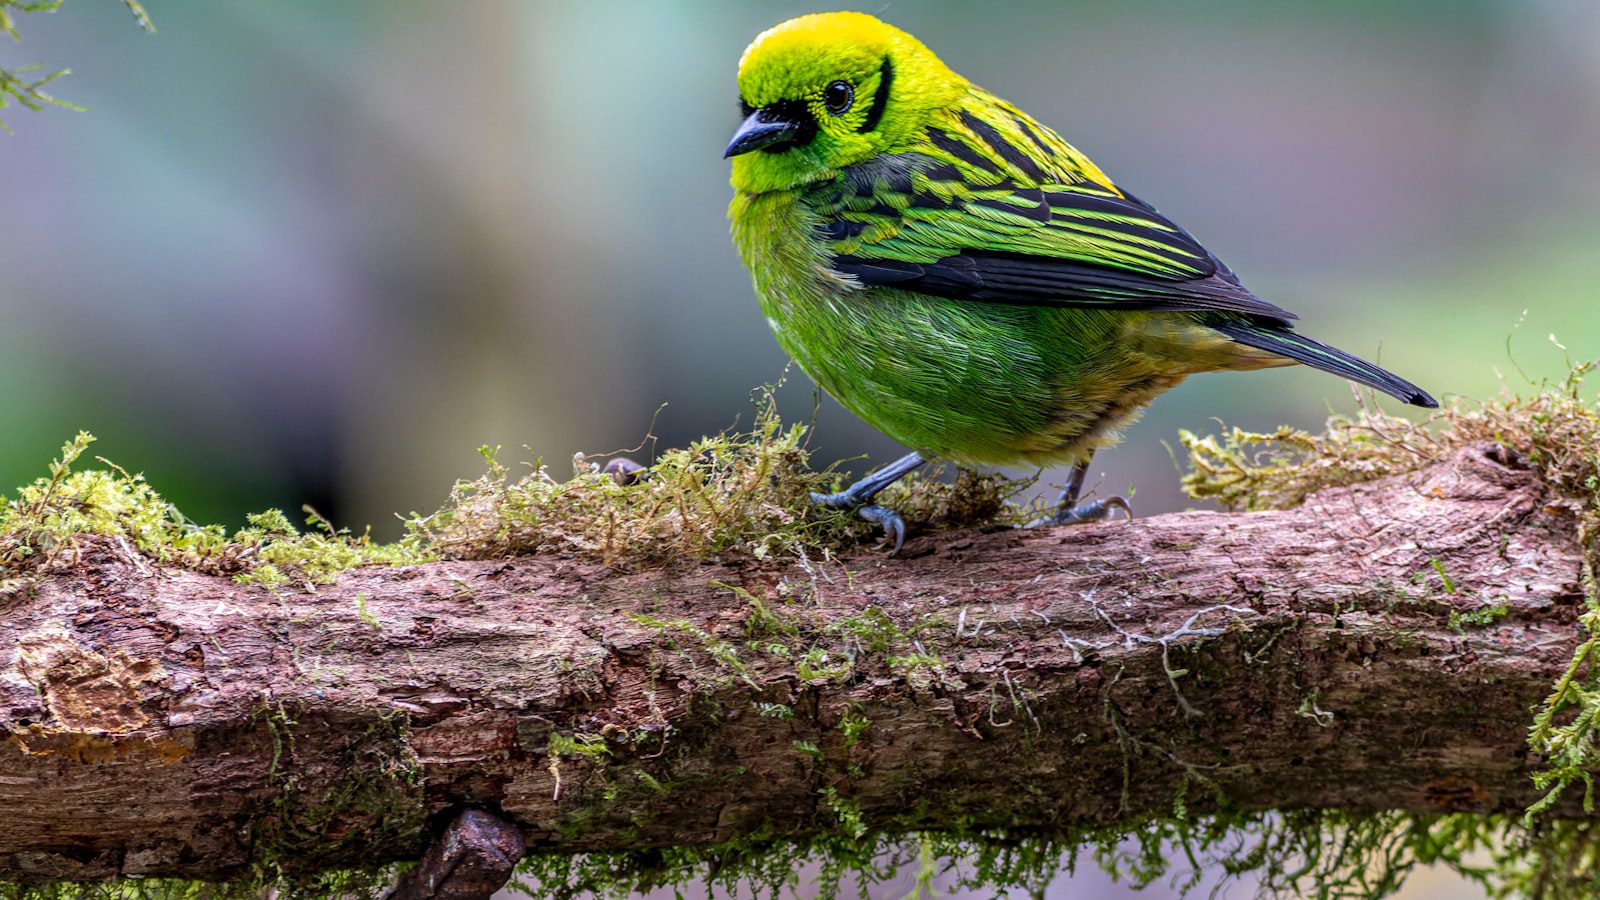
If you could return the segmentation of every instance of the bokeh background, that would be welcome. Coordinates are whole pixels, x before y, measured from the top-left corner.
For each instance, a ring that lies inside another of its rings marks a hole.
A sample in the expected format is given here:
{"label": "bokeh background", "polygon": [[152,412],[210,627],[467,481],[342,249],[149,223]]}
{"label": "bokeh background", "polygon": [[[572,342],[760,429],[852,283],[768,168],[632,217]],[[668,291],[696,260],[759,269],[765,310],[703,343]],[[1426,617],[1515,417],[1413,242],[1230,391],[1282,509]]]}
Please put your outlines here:
{"label": "bokeh background", "polygon": [[[397,513],[437,508],[454,479],[479,473],[479,444],[528,448],[562,472],[571,453],[632,447],[650,430],[669,447],[749,417],[748,392],[785,371],[726,235],[726,140],[736,122],[734,64],[751,36],[785,17],[834,5],[774,2],[423,2],[419,0],[146,0],[160,33],[146,36],[114,0],[72,0],[59,13],[22,17],[23,44],[0,43],[0,63],[73,67],[54,92],[91,110],[7,111],[16,135],[0,137],[0,492],[39,474],[64,439],[84,427],[102,438],[95,450],[148,477],[196,519],[240,525],[247,510],[310,504],[339,524],[398,535]],[[1552,332],[1579,358],[1600,355],[1600,5],[1590,0],[1104,2],[877,3],[866,8],[919,35],[954,67],[1054,125],[1116,178],[1197,234],[1264,296],[1301,313],[1306,332],[1383,362],[1440,395],[1482,396],[1563,371]],[[1141,513],[1186,507],[1165,442],[1216,417],[1248,427],[1315,426],[1330,412],[1354,407],[1345,383],[1312,371],[1282,371],[1198,377],[1166,396],[1094,470],[1101,492],[1136,488]],[[820,460],[885,461],[900,450],[827,400],[814,439]],[[1118,897],[1124,891],[1094,872],[1058,882],[1049,896]],[[782,395],[790,416],[810,416],[813,388],[797,371]],[[1424,873],[1408,896],[1472,896],[1441,873]]]}

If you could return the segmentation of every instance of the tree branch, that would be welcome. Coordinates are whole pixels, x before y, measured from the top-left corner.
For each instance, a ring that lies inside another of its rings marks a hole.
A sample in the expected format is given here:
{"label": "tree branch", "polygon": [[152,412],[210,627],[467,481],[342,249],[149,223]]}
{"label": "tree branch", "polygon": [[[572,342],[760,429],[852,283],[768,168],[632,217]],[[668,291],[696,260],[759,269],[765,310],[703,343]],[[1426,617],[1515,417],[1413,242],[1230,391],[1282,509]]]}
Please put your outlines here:
{"label": "tree branch", "polygon": [[834,830],[1001,826],[1049,831],[1173,810],[1294,808],[1520,811],[1536,799],[1526,745],[1529,708],[1547,694],[1579,642],[1581,556],[1575,519],[1516,458],[1476,446],[1405,476],[1317,493],[1296,510],[1245,514],[1187,512],[1116,524],[1032,532],[960,533],[918,538],[898,560],[867,550],[849,559],[783,563],[745,559],[633,571],[558,556],[355,569],[313,593],[275,592],[151,563],[117,538],[84,538],[30,586],[0,599],[0,878],[29,881],[151,875],[228,879],[261,865],[302,872],[415,857],[465,807],[489,809],[518,825],[529,851],[637,849]]}

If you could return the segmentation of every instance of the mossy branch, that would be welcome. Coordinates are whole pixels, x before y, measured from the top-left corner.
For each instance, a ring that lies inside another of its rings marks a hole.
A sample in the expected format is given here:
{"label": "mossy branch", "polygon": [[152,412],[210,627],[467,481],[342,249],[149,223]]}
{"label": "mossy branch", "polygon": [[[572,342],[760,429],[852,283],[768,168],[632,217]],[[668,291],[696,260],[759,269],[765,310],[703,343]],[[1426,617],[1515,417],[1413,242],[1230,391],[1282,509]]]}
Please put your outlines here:
{"label": "mossy branch", "polygon": [[[1530,779],[1545,763],[1525,753],[1526,709],[1550,692],[1580,642],[1584,555],[1572,520],[1536,470],[1488,445],[1461,446],[1403,475],[1320,491],[1295,508],[1246,516],[1199,512],[1061,532],[966,531],[920,538],[896,561],[870,549],[765,553],[750,541],[682,561],[604,556],[604,546],[352,568],[320,579],[239,583],[195,545],[156,561],[177,519],[134,515],[108,525],[95,484],[64,462],[9,507],[33,546],[0,606],[0,734],[0,875],[24,882],[161,876],[289,885],[301,894],[350,892],[352,871],[420,854],[433,821],[463,806],[489,806],[519,825],[547,894],[582,884],[608,890],[705,871],[774,876],[802,852],[823,852],[835,870],[871,870],[901,845],[929,866],[958,849],[983,881],[1036,880],[1075,845],[1101,846],[1109,864],[1149,879],[1171,852],[1205,858],[1255,833],[1249,856],[1303,887],[1295,874],[1340,871],[1378,891],[1430,857],[1470,863],[1474,846],[1510,854],[1497,878],[1570,859],[1524,836],[1574,832],[1542,821],[1526,833],[1516,821],[1542,794]],[[96,534],[42,540],[67,512]],[[1337,808],[1344,820],[1266,815],[1277,808]],[[283,523],[261,523],[244,544],[267,547]],[[1580,815],[1582,798],[1562,793],[1549,812]],[[1146,855],[1127,857],[1112,837],[1151,841]],[[1336,856],[1316,841],[1337,833],[1349,846]],[[1275,849],[1313,857],[1300,869]]]}
{"label": "mossy branch", "polygon": [[945,518],[967,529],[916,537],[897,560],[861,543],[871,531],[805,500],[840,476],[807,466],[804,429],[780,424],[764,392],[752,426],[657,455],[645,477],[617,476],[582,457],[564,482],[539,465],[517,477],[491,452],[484,477],[460,484],[442,511],[413,517],[402,541],[382,545],[311,516],[307,532],[269,511],[236,532],[190,523],[138,476],[108,463],[82,467],[92,437],[79,435],[42,477],[0,507],[0,873],[35,894],[129,875],[113,891],[241,893],[276,885],[300,896],[357,895],[395,877],[389,864],[415,858],[452,810],[486,806],[511,820],[533,854],[524,872],[541,895],[622,891],[690,877],[784,882],[801,856],[822,858],[823,878],[871,884],[892,864],[916,866],[925,884],[952,858],[968,884],[1037,886],[1083,850],[1135,882],[1164,877],[1179,859],[1254,875],[1284,895],[1383,896],[1419,864],[1443,863],[1507,896],[1589,897],[1600,887],[1600,841],[1589,818],[1600,704],[1595,528],[1600,492],[1600,426],[1576,365],[1569,380],[1531,397],[1454,405],[1422,428],[1369,410],[1324,432],[1184,439],[1196,463],[1190,490],[1258,510],[1255,514],[1192,513],[1056,531],[1015,532],[1004,481],[965,473],[953,483],[913,482],[895,502],[927,526]]}

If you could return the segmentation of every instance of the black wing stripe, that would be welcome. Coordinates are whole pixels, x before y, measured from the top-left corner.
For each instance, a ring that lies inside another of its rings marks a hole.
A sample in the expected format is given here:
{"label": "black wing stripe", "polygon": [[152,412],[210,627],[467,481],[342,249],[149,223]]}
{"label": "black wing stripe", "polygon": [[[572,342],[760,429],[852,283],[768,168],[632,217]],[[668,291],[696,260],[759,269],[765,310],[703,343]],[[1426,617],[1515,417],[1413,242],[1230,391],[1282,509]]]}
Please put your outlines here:
{"label": "black wing stripe", "polygon": [[927,133],[931,142],[941,150],[958,159],[996,175],[1004,174],[999,166],[970,146],[939,128],[929,126]]}
{"label": "black wing stripe", "polygon": [[[1121,254],[1130,262],[1125,266],[1095,263],[1110,269],[1150,280],[1154,283],[1183,284],[1196,280],[1212,277],[1215,273],[1208,262],[1169,248],[1158,246],[1153,247],[1131,242]],[[1093,235],[1085,232],[1080,234],[1086,239],[1101,242],[1106,240],[1105,235]],[[1062,229],[1062,234],[1073,235],[1073,229]]]}
{"label": "black wing stripe", "polygon": [[[890,155],[849,169],[839,179],[811,192],[810,201],[819,217],[817,236],[852,254],[834,256],[834,269],[867,285],[892,286],[945,297],[997,303],[1153,311],[1222,312],[1254,317],[1266,324],[1288,322],[1294,315],[1249,293],[1223,265],[1188,234],[1138,199],[1094,184],[1031,186],[1009,179],[981,149],[939,129],[929,129],[930,138],[950,153],[997,176],[993,185],[964,184],[946,197],[940,181],[966,182],[960,167],[923,154]],[[1001,213],[1019,218],[999,228],[1040,229],[1039,238],[1060,251],[1049,254],[969,249],[929,262],[913,263],[875,257],[949,245],[939,234],[945,227],[974,227],[974,215],[993,219]],[[1078,256],[1067,235],[1080,235],[1087,244]]]}
{"label": "black wing stripe", "polygon": [[[1171,225],[1166,218],[1150,207],[1130,197],[1125,198],[1073,190],[1046,191],[1045,198],[1051,205],[1068,211],[1075,210],[1092,213],[1148,218]],[[1180,230],[1173,224],[1174,230]]]}
{"label": "black wing stripe", "polygon": [[1183,281],[1164,281],[1117,270],[1016,254],[967,252],[929,263],[868,259],[847,255],[835,257],[832,264],[837,272],[855,277],[865,285],[895,287],[939,296],[1005,304],[1180,312],[1228,312],[1259,317],[1274,323],[1286,324],[1294,315],[1218,277]]}
{"label": "black wing stripe", "polygon": [[1087,229],[1124,234],[1156,243],[1157,247],[1141,246],[1181,263],[1196,272],[1196,277],[1207,277],[1225,270],[1215,258],[1187,232],[1161,215],[1158,211],[1129,195],[1124,198],[1109,197],[1075,191],[1050,191],[1044,197],[1056,213],[1047,227],[1081,231]]}
{"label": "black wing stripe", "polygon": [[1047,145],[1022,116],[1013,115],[1013,119],[1023,132],[1047,158],[1055,157],[1056,151]]}
{"label": "black wing stripe", "polygon": [[980,199],[969,201],[968,206],[976,205],[1024,217],[1043,223],[1050,222],[1053,214],[1051,206],[1044,200],[1043,192],[1036,189],[1021,189],[1013,192],[1010,196],[1025,201],[1031,201],[1034,205],[1028,206],[1008,200],[996,199]]}
{"label": "black wing stripe", "polygon": [[964,184],[964,175],[958,167],[949,163],[939,163],[922,169],[922,174],[930,181],[934,182]]}
{"label": "black wing stripe", "polygon": [[843,219],[836,219],[817,225],[817,232],[824,240],[833,241],[839,241],[859,236],[868,227],[866,223],[851,221]]}
{"label": "black wing stripe", "polygon": [[1002,159],[1014,166],[1029,179],[1036,183],[1048,180],[1046,175],[1037,162],[1008,141],[996,129],[964,108],[959,114],[960,121],[970,130],[999,154]]}
{"label": "black wing stripe", "polygon": [[1067,219],[1055,218],[1049,222],[1048,227],[1054,230],[1074,232],[1095,236],[1111,233],[1150,242],[1154,245],[1135,243],[1130,245],[1175,259],[1190,267],[1199,269],[1201,276],[1213,274],[1215,267],[1207,252],[1197,244],[1175,238],[1173,234],[1149,227],[1123,222],[1089,219]]}

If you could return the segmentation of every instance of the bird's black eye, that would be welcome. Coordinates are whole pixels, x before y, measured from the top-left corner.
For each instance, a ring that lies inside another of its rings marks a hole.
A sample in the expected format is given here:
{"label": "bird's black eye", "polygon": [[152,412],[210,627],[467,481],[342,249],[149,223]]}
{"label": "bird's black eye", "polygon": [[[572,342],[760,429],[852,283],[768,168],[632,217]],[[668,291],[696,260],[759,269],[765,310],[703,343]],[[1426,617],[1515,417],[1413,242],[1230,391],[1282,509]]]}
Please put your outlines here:
{"label": "bird's black eye", "polygon": [[836,116],[841,115],[849,110],[854,98],[854,89],[850,83],[843,81],[835,81],[825,88],[823,94],[823,102],[829,113]]}

